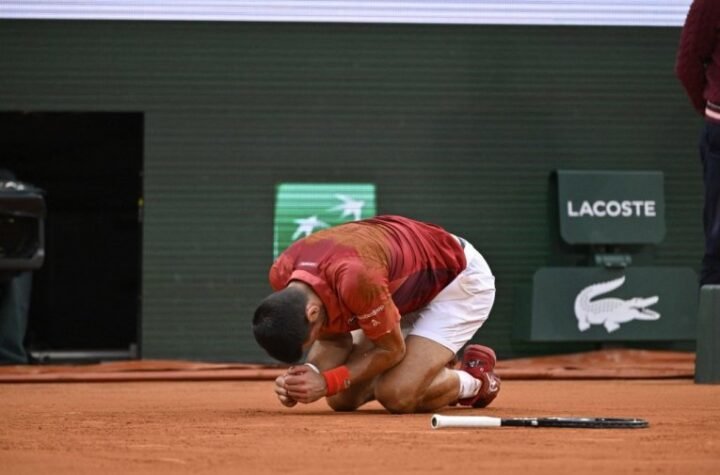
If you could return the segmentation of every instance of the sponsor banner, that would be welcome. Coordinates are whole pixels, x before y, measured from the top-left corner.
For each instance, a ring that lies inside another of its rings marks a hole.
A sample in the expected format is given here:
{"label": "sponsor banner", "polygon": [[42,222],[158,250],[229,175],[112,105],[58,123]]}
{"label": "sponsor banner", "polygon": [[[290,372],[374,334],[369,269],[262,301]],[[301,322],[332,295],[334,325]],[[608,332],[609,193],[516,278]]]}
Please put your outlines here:
{"label": "sponsor banner", "polygon": [[665,235],[665,211],[663,177],[662,172],[652,171],[625,172],[613,171],[580,171],[558,170],[558,193],[561,237],[570,244],[656,244],[662,241]]}
{"label": "sponsor banner", "polygon": [[294,242],[319,230],[343,223],[372,217],[376,215],[375,184],[319,183],[284,183],[277,186],[274,222],[274,258]]}
{"label": "sponsor banner", "polygon": [[693,269],[680,267],[638,267],[619,270],[612,270],[601,267],[560,267],[556,268],[542,268],[535,273],[533,281],[532,304],[529,320],[524,322],[524,328],[517,329],[520,336],[535,341],[622,341],[645,340],[695,340],[698,299],[697,277]]}

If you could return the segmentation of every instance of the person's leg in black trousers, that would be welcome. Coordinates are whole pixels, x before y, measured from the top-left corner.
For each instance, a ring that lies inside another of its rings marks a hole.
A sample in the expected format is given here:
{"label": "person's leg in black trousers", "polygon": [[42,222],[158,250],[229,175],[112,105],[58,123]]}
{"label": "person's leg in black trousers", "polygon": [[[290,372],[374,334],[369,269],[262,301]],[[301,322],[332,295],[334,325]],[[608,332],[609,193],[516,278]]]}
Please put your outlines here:
{"label": "person's leg in black trousers", "polygon": [[32,272],[23,272],[11,278],[0,280],[0,364],[28,364],[28,357],[23,343],[27,327],[32,277]]}
{"label": "person's leg in black trousers", "polygon": [[707,120],[700,146],[705,190],[704,201],[704,212],[703,216],[705,237],[705,251],[703,259],[700,280],[700,285],[715,284],[720,284],[720,123]]}

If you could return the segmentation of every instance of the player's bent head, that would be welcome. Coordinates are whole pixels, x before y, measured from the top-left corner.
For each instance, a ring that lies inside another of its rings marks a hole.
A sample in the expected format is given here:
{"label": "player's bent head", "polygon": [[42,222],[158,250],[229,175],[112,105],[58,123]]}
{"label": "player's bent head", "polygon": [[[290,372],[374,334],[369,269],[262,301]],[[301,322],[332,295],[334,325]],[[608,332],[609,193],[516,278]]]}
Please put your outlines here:
{"label": "player's bent head", "polygon": [[303,354],[303,344],[308,339],[310,332],[310,325],[305,314],[308,298],[307,294],[298,288],[288,287],[265,298],[256,309],[253,320],[253,330],[255,338],[259,345],[265,349],[270,356],[286,363],[293,363],[301,359]]}

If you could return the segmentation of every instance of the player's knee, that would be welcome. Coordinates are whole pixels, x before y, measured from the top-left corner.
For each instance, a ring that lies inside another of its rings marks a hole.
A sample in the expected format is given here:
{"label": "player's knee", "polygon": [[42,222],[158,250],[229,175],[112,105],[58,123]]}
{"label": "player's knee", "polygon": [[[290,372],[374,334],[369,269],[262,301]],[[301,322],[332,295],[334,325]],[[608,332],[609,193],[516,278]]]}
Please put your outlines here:
{"label": "player's knee", "polygon": [[416,412],[417,404],[415,400],[409,398],[396,395],[389,397],[378,397],[377,399],[380,404],[391,413],[400,414],[406,414]]}
{"label": "player's knee", "polygon": [[403,389],[400,385],[394,384],[383,384],[379,382],[376,386],[375,391],[376,400],[389,411],[393,413],[411,413],[416,411],[417,405],[417,399],[411,389],[407,388]]}
{"label": "player's knee", "polygon": [[331,397],[326,399],[327,403],[331,409],[337,412],[351,412],[356,410],[360,406],[357,404],[353,401],[350,401],[344,398],[338,397]]}

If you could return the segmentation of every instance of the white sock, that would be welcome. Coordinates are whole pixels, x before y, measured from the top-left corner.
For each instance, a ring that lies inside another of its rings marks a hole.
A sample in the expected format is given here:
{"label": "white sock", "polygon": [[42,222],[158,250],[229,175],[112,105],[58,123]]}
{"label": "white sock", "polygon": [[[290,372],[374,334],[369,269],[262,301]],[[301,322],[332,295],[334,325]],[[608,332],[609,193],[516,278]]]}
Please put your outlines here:
{"label": "white sock", "polygon": [[460,370],[451,370],[456,372],[458,376],[460,384],[458,399],[463,399],[476,396],[479,392],[482,386],[482,381],[475,378],[467,372]]}

